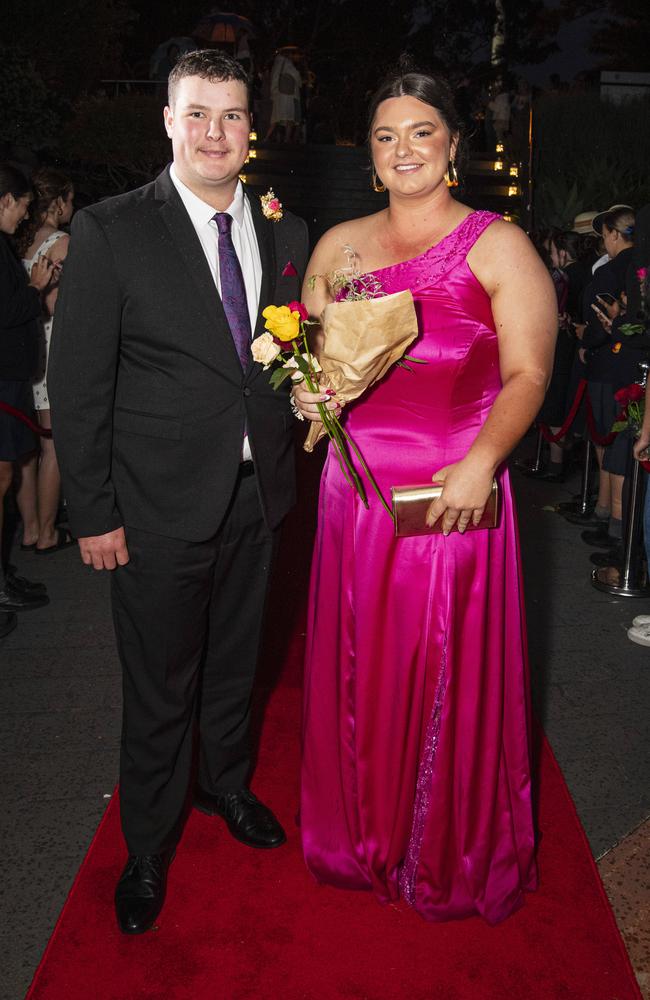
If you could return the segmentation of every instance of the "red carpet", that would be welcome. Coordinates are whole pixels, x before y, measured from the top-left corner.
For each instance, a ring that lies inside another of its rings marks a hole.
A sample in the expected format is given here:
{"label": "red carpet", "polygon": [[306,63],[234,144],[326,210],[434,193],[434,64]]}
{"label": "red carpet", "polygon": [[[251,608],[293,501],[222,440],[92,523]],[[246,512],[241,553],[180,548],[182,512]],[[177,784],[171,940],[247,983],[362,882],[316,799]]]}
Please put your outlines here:
{"label": "red carpet", "polygon": [[629,963],[561,774],[546,744],[542,747],[540,765],[540,888],[517,914],[494,929],[477,920],[430,926],[403,905],[382,907],[370,896],[316,886],[303,866],[294,818],[297,802],[299,691],[283,685],[277,689],[267,709],[254,788],[275,807],[290,836],[288,846],[274,852],[255,852],[233,842],[219,822],[193,812],[171,870],[168,897],[157,931],[138,938],[124,938],[116,929],[112,908],[113,887],[124,860],[115,798],[111,803],[78,876],[29,993],[30,1000],[217,1000],[433,1000],[565,1000],[629,1000],[640,997]]}
{"label": "red carpet", "polygon": [[111,802],[80,871],[28,994],[29,1000],[353,1000],[637,1000],[641,996],[563,778],[545,740],[538,749],[540,890],[528,897],[525,907],[500,926],[491,929],[478,918],[449,924],[429,925],[403,905],[382,907],[371,896],[316,886],[303,865],[295,819],[298,802],[301,630],[298,602],[290,599],[304,588],[309,525],[289,524],[294,539],[276,573],[277,623],[294,607],[294,632],[280,650],[281,631],[276,624],[265,660],[265,684],[282,674],[263,713],[260,754],[252,788],[276,810],[289,835],[288,845],[274,852],[253,851],[233,841],[220,821],[192,812],[170,873],[168,899],[157,930],[139,938],[126,938],[117,931],[112,906],[113,887],[125,860],[116,799]]}

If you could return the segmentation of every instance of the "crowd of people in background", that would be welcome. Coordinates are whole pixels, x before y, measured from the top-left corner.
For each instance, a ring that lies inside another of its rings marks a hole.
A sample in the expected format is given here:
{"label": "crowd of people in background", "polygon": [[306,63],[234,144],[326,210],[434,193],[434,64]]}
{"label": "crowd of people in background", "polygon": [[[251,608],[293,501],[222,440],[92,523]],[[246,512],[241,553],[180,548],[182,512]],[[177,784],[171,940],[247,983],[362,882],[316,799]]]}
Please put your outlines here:
{"label": "crowd of people in background", "polygon": [[[604,211],[581,212],[566,229],[553,229],[534,234],[535,243],[552,276],[558,301],[559,333],[551,382],[538,420],[553,436],[558,437],[583,381],[587,382],[584,403],[564,436],[549,444],[547,462],[525,471],[528,476],[547,482],[563,482],[588,437],[593,441],[598,463],[598,477],[591,511],[563,511],[567,521],[582,526],[581,540],[595,550],[590,554],[591,563],[602,570],[601,580],[616,585],[623,565],[630,483],[635,461],[647,459],[646,450],[650,441],[650,406],[642,428],[636,410],[628,408],[631,399],[643,413],[645,375],[639,365],[650,360],[650,338],[647,333],[648,291],[646,276],[649,261],[648,232],[650,205],[637,212],[630,205],[614,204]],[[650,617],[637,617],[627,634],[631,640],[650,647]],[[645,491],[645,537],[638,542],[645,547],[646,563],[650,565],[650,489]],[[588,405],[592,421],[586,419]]]}
{"label": "crowd of people in background", "polygon": [[12,493],[22,524],[20,550],[44,557],[75,544],[70,532],[62,524],[65,514],[61,510],[61,481],[51,432],[50,411],[46,377],[51,330],[60,277],[70,240],[64,228],[71,221],[74,205],[74,188],[71,180],[59,171],[45,168],[35,172],[31,180],[12,164],[0,164],[0,536],[4,540],[0,569],[0,639],[17,627],[17,613],[45,606],[49,601],[44,584],[19,576],[10,558],[12,532],[3,531],[6,494]]}

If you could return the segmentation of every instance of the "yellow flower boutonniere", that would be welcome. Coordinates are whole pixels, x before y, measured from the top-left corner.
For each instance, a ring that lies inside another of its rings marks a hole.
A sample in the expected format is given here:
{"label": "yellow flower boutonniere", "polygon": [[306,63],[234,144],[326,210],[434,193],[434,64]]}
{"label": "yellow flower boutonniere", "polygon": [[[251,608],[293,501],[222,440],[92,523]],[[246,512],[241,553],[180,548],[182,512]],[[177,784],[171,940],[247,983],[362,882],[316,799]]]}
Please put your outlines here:
{"label": "yellow flower boutonniere", "polygon": [[283,216],[283,210],[281,202],[274,193],[272,188],[265,194],[260,197],[263,214],[266,218],[276,222],[281,220]]}

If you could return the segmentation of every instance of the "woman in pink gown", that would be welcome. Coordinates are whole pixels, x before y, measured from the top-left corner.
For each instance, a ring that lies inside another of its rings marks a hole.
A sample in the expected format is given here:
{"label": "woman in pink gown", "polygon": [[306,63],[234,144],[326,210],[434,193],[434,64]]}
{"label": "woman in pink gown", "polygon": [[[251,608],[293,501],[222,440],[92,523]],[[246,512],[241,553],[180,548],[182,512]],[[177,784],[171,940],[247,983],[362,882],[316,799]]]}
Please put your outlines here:
{"label": "woman in pink gown", "polygon": [[[307,274],[327,274],[338,265],[343,244],[360,250],[363,271],[371,272],[386,293],[412,290],[421,332],[409,353],[427,363],[408,371],[399,366],[346,412],[346,425],[385,495],[395,486],[441,480],[446,484],[434,512],[442,517],[445,533],[395,539],[391,520],[369,488],[369,511],[346,482],[333,454],[327,458],[321,485],[318,529],[312,572],[306,658],[301,823],[305,861],[317,880],[343,888],[372,890],[382,902],[402,897],[428,920],[444,920],[479,914],[494,924],[516,910],[536,883],[535,841],[531,803],[529,698],[516,523],[504,459],[531,422],[542,401],[552,359],[556,313],[549,277],[522,231],[489,212],[472,211],[451,198],[444,179],[449,162],[458,159],[459,127],[446,85],[420,74],[407,74],[388,81],[374,100],[370,136],[375,171],[390,192],[390,207],[385,212],[332,229],[319,243]],[[502,500],[498,528],[464,532],[469,520],[480,518],[494,474],[499,480]],[[298,387],[295,398],[305,416],[315,418],[317,397]],[[319,315],[328,295],[323,285],[304,297],[313,315]]]}

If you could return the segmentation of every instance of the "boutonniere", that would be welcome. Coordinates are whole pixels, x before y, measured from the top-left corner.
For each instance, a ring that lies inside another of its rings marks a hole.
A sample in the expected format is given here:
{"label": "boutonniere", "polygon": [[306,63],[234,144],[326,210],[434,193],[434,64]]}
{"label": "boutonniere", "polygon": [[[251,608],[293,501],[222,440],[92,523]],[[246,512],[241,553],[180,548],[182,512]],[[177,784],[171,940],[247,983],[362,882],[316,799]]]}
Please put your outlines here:
{"label": "boutonniere", "polygon": [[268,219],[277,222],[281,220],[283,216],[282,204],[275,194],[271,187],[268,192],[260,197],[261,204],[263,215]]}

